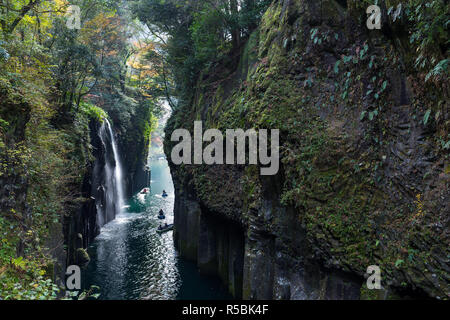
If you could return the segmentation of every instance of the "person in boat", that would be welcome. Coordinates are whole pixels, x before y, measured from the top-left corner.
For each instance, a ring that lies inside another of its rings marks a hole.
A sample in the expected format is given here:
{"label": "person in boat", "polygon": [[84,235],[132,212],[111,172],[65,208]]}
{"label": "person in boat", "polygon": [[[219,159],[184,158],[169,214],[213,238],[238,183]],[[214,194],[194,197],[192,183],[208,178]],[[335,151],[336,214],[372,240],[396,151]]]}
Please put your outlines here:
{"label": "person in boat", "polygon": [[163,210],[161,209],[160,208],[159,214],[160,216],[164,216],[165,215]]}
{"label": "person in boat", "polygon": [[162,196],[164,197],[167,197],[168,195],[164,189],[163,192]]}

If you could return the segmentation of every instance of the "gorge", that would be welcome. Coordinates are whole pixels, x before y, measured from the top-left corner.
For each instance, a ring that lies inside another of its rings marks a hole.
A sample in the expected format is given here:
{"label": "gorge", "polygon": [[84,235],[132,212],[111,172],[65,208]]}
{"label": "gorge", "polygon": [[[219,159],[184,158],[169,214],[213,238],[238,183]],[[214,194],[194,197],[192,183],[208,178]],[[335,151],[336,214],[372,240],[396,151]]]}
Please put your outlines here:
{"label": "gorge", "polygon": [[[0,300],[74,299],[139,300],[360,300],[417,299],[448,300],[450,296],[450,175],[448,2],[443,0],[378,0],[381,29],[367,28],[367,9],[374,1],[306,0],[231,0],[215,1],[139,0],[133,1],[79,0],[80,28],[68,28],[64,14],[69,4],[65,1],[11,1],[0,5]],[[82,267],[82,290],[70,293],[65,287],[66,270],[71,264]],[[381,270],[381,289],[373,290],[367,286],[368,270]],[[157,227],[173,223],[173,230],[166,233]]]}

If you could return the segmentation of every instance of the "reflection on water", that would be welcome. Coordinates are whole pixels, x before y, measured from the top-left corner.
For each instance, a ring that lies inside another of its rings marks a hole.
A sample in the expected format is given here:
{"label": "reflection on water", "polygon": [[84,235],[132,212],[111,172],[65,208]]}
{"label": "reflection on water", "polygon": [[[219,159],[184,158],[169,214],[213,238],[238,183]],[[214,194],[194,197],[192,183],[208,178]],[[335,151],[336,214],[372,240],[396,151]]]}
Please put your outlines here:
{"label": "reflection on water", "polygon": [[[203,300],[212,299],[226,299],[231,298],[217,278],[204,277],[199,274],[195,264],[185,261],[177,256],[172,237],[172,231],[159,236],[156,230],[162,221],[157,218],[159,210],[163,209],[166,214],[166,219],[163,223],[173,224],[174,189],[167,161],[163,159],[150,161],[152,172],[151,191],[148,195],[139,194],[133,197],[129,202],[124,213],[120,214],[115,220],[105,226],[102,231],[88,251],[91,257],[91,261],[83,274],[83,288],[89,288],[92,284],[101,287],[101,295],[99,299],[114,300],[150,299],[154,300],[195,299]],[[166,199],[161,196],[164,189],[169,195]]]}

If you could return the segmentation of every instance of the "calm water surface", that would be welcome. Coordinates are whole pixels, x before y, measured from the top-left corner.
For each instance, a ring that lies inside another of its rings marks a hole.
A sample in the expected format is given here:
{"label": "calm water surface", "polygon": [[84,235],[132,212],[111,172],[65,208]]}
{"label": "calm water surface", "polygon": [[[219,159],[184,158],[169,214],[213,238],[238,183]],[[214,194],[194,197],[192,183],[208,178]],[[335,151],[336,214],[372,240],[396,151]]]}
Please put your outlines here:
{"label": "calm water surface", "polygon": [[[116,217],[114,221],[104,226],[101,233],[88,250],[92,261],[83,272],[83,287],[88,288],[92,285],[100,286],[101,290],[100,300],[127,300],[140,299],[163,300],[185,299],[190,300],[229,299],[231,298],[218,278],[200,275],[195,264],[179,258],[175,249],[171,232],[161,235],[157,234],[156,230],[161,222],[157,217],[159,210],[163,209],[166,214],[166,219],[163,223],[173,223],[174,189],[167,161],[162,159],[149,161],[152,170],[151,193],[147,195],[138,194],[131,199],[123,213]],[[163,190],[167,191],[170,197],[165,198],[161,196]]]}

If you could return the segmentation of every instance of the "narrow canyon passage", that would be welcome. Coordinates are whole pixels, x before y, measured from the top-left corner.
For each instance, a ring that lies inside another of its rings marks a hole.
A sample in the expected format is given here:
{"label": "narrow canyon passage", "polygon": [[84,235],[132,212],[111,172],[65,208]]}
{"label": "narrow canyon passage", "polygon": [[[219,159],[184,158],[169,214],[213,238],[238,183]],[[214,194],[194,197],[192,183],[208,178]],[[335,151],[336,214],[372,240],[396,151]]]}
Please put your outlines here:
{"label": "narrow canyon passage", "polygon": [[[108,224],[103,227],[101,233],[88,250],[91,260],[83,274],[83,288],[88,289],[93,285],[99,286],[101,291],[100,299],[110,300],[143,299],[159,300],[188,299],[224,299],[231,298],[221,283],[219,279],[200,275],[195,264],[178,257],[173,241],[172,232],[159,235],[156,231],[160,223],[173,223],[174,189],[170,171],[166,159],[160,155],[154,155],[148,163],[152,171],[151,190],[149,194],[136,194],[128,203],[121,214]],[[158,213],[161,208],[166,214],[166,220],[158,220]],[[163,189],[170,195],[166,198],[162,197]]]}
{"label": "narrow canyon passage", "polygon": [[[142,0],[124,1],[102,0],[0,0],[0,306],[3,300],[155,300],[165,316],[203,316],[216,300],[227,300],[224,315],[252,316],[250,306],[270,300],[450,300],[450,45],[448,32],[450,0],[370,1],[324,0]],[[278,301],[268,318],[281,317],[275,309],[288,310]],[[296,313],[305,304],[290,303]],[[189,305],[187,311],[172,306]],[[166,304],[160,300],[181,300]]]}

